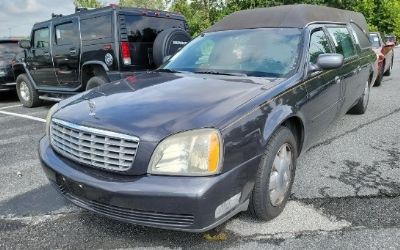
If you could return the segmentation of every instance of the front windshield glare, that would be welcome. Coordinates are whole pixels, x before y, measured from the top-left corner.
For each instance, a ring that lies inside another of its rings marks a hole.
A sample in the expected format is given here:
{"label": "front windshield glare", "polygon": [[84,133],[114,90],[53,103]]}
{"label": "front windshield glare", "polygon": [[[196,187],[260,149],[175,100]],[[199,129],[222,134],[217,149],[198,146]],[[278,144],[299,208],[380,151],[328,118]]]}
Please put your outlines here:
{"label": "front windshield glare", "polygon": [[172,71],[182,71],[196,73],[235,74],[244,74],[249,76],[264,77],[286,77],[294,73],[297,65],[300,44],[301,30],[292,28],[265,28],[261,29],[250,29],[207,33],[198,37],[188,44],[169,61],[160,68]]}

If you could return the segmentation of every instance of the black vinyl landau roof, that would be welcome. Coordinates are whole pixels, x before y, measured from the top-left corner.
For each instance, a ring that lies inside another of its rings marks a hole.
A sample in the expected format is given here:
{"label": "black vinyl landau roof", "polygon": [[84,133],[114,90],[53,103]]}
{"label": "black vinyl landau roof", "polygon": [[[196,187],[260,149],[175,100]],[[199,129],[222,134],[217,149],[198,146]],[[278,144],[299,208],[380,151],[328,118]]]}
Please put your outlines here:
{"label": "black vinyl landau roof", "polygon": [[367,33],[368,29],[367,23],[365,18],[361,13],[339,9],[323,6],[301,4],[296,5],[285,5],[268,8],[261,8],[239,11],[227,16],[219,22],[218,22],[205,31],[210,32],[229,30],[259,28],[265,28],[269,27],[278,28],[303,28],[311,23],[318,22],[328,22],[345,23],[354,22]]}

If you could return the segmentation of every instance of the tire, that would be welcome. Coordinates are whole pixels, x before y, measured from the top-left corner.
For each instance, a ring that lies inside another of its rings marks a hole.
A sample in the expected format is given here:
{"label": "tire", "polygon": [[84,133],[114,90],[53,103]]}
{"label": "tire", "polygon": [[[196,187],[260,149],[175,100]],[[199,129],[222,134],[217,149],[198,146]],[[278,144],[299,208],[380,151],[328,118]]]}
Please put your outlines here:
{"label": "tire", "polygon": [[38,92],[33,85],[29,79],[26,74],[22,74],[18,76],[16,80],[16,84],[17,94],[20,101],[24,107],[32,108],[33,107],[39,106],[42,102],[39,98],[39,96]]}
{"label": "tire", "polygon": [[370,86],[369,82],[366,82],[366,87],[365,85],[364,91],[362,95],[357,102],[356,105],[351,108],[348,113],[353,114],[364,114],[366,111],[368,106],[369,100],[370,90]]}
{"label": "tire", "polygon": [[374,84],[374,86],[379,87],[377,86],[381,86],[383,78],[383,73],[384,75],[383,70],[385,69],[381,69],[380,71],[379,69],[379,72]]}
{"label": "tire", "polygon": [[[297,149],[297,142],[294,135],[288,127],[280,126],[274,133],[269,140],[259,166],[258,169],[254,188],[250,196],[249,209],[249,213],[254,217],[258,219],[268,221],[278,216],[283,210],[290,195],[292,186],[294,179],[296,166],[296,162],[298,154]],[[290,149],[291,155],[290,159],[291,161],[287,167],[281,169],[290,169],[289,175],[286,171],[286,179],[276,171],[274,162],[278,154],[283,147]],[[285,192],[280,192],[280,198],[278,203],[274,197],[273,193],[277,194],[279,189],[275,189],[271,188],[273,176],[278,176],[280,181],[274,183],[285,183],[284,188]]]}
{"label": "tire", "polygon": [[393,64],[394,60],[394,56],[392,56],[390,67],[388,69],[384,74],[384,76],[390,76],[392,72]]}
{"label": "tire", "polygon": [[172,56],[186,45],[191,39],[191,37],[185,30],[177,28],[170,28],[172,29],[167,29],[159,33],[156,38],[153,45],[153,60],[156,67],[161,66],[164,62],[164,58],[168,56]]}
{"label": "tire", "polygon": [[89,90],[100,86],[105,84],[109,82],[104,76],[94,76],[90,78],[86,85],[86,90]]}

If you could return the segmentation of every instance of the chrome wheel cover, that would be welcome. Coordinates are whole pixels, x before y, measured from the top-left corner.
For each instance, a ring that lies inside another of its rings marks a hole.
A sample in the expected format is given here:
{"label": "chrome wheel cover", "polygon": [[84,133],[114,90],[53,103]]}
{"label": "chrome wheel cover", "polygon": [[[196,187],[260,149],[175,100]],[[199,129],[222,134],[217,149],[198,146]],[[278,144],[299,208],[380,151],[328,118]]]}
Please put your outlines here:
{"label": "chrome wheel cover", "polygon": [[28,101],[30,100],[30,94],[29,89],[26,83],[26,81],[25,83],[24,81],[20,83],[19,92],[20,90],[20,95],[23,100]]}
{"label": "chrome wheel cover", "polygon": [[272,167],[269,182],[269,190],[268,194],[270,199],[270,201],[273,206],[277,206],[281,205],[284,200],[290,184],[291,180],[291,174],[293,162],[293,158],[292,155],[293,153],[289,144],[285,142],[285,144],[281,146],[276,155]]}

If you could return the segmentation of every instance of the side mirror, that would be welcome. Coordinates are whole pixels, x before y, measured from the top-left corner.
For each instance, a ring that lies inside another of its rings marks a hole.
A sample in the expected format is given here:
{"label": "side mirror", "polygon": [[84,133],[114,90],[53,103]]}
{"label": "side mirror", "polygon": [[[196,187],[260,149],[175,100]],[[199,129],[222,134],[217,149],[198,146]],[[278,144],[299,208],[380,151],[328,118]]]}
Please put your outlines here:
{"label": "side mirror", "polygon": [[395,45],[395,43],[391,42],[387,42],[385,45],[385,47],[394,47]]}
{"label": "side mirror", "polygon": [[310,72],[313,72],[323,70],[336,69],[342,67],[344,63],[344,56],[340,54],[328,53],[326,54],[320,54],[317,59],[317,61],[314,65],[310,64],[309,69]]}
{"label": "side mirror", "polygon": [[31,48],[31,41],[29,40],[22,40],[18,42],[19,46],[20,47],[24,49],[28,49]]}

